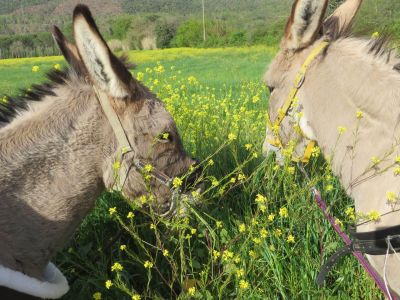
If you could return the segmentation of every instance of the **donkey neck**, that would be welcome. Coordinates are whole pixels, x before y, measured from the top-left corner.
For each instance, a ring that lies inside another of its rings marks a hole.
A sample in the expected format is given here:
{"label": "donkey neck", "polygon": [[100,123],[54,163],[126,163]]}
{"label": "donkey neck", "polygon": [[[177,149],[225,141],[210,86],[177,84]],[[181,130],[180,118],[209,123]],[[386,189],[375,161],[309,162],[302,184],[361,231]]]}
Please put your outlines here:
{"label": "donkey neck", "polygon": [[[302,89],[299,93],[299,97],[304,106],[304,113],[325,156],[331,157],[333,171],[340,179],[342,185],[355,200],[356,210],[363,213],[368,213],[374,210],[382,214],[392,211],[394,207],[387,204],[386,193],[390,191],[400,194],[400,177],[394,176],[393,169],[383,170],[393,163],[396,156],[400,154],[399,142],[400,138],[399,120],[400,116],[400,74],[393,69],[393,65],[386,62],[380,58],[368,53],[368,47],[367,42],[354,39],[343,39],[332,43],[326,55],[310,71]],[[371,222],[364,226],[361,230],[373,230],[377,227],[399,225],[399,213],[393,213],[381,218],[381,222]],[[372,168],[372,157],[378,158],[382,161]],[[347,131],[339,136],[338,127],[345,127]],[[356,115],[357,111],[363,112],[363,118],[357,119]]]}
{"label": "donkey neck", "polygon": [[107,136],[112,136],[98,104],[90,88],[73,90],[67,86],[61,86],[54,90],[57,96],[48,97],[32,105],[29,111],[23,113],[8,125],[0,130],[0,192],[1,196],[0,207],[0,265],[40,278],[44,267],[57,251],[61,249],[84,218],[94,205],[96,199],[104,188],[101,176],[101,167],[107,150],[102,145],[107,144]]}

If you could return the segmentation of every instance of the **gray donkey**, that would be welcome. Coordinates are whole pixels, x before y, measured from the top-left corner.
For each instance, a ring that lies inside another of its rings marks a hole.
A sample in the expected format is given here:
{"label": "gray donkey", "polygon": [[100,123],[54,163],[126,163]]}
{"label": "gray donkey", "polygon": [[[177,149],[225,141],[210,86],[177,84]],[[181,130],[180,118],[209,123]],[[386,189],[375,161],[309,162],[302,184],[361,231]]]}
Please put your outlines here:
{"label": "gray donkey", "polygon": [[[164,106],[149,90],[134,79],[123,62],[113,55],[99,31],[88,8],[79,4],[74,10],[73,21],[74,36],[76,45],[70,44],[55,26],[53,34],[64,56],[72,68],[66,72],[54,71],[49,75],[51,83],[33,87],[23,98],[9,99],[9,104],[1,104],[0,111],[0,299],[59,298],[69,290],[68,284],[64,276],[50,261],[65,244],[85,217],[92,209],[101,191],[114,187],[116,177],[124,178],[119,190],[131,200],[146,193],[147,187],[142,174],[144,164],[152,164],[154,175],[150,182],[152,192],[156,200],[152,206],[160,214],[171,209],[173,194],[169,186],[171,179],[187,172],[196,161],[185,153],[173,119]],[[190,175],[187,184],[195,180]]]}

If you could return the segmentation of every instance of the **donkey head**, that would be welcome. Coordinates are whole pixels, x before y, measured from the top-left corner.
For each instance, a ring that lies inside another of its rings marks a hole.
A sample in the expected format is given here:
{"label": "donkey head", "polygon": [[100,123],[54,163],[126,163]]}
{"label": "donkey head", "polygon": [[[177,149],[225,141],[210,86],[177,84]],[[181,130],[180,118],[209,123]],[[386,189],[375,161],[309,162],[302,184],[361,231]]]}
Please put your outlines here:
{"label": "donkey head", "polygon": [[[280,156],[279,148],[287,144],[292,144],[295,156],[301,156],[307,144],[306,139],[315,140],[313,129],[309,125],[307,119],[307,112],[303,111],[302,100],[312,91],[307,89],[307,75],[299,76],[299,72],[304,65],[305,61],[311,59],[306,69],[312,73],[312,65],[323,56],[318,50],[322,42],[334,39],[336,35],[345,33],[350,31],[355,16],[363,0],[348,0],[335,10],[333,14],[323,21],[324,16],[327,8],[328,0],[296,0],[293,5],[291,14],[287,22],[285,33],[280,46],[280,50],[271,64],[264,78],[270,92],[269,107],[269,114],[271,122],[266,131],[266,137],[263,148],[265,154],[275,152]],[[279,112],[285,114],[281,122],[277,122]],[[282,110],[285,104],[294,100],[287,110]],[[279,147],[276,142],[278,135],[280,140]],[[297,92],[292,97],[294,88]]]}
{"label": "donkey head", "polygon": [[[90,92],[90,99],[94,99],[100,119],[104,119],[104,126],[98,130],[103,132],[104,139],[100,143],[103,160],[101,174],[106,188],[113,188],[121,178],[125,177],[121,186],[122,193],[128,198],[134,200],[141,196],[150,194],[151,206],[159,213],[171,212],[172,198],[173,194],[167,180],[182,176],[190,169],[195,171],[183,181],[181,189],[187,190],[188,186],[193,184],[197,176],[196,161],[186,154],[176,127],[174,120],[161,101],[156,98],[147,88],[143,86],[134,78],[123,62],[114,55],[101,35],[88,8],[83,5],[78,5],[74,11],[73,21],[74,37],[76,46],[66,41],[60,30],[55,27],[53,31],[53,35],[66,59],[74,70],[86,83]],[[116,122],[132,151],[126,153],[115,129],[111,124]],[[99,105],[99,96],[107,102],[115,116],[113,120],[109,119],[104,108]]]}

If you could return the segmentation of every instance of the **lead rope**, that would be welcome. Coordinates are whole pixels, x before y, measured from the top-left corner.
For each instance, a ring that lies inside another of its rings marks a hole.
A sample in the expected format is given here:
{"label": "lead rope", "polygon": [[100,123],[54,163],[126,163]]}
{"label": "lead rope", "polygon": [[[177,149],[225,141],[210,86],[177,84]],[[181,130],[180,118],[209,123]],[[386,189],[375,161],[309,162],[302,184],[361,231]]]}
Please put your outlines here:
{"label": "lead rope", "polygon": [[[339,235],[348,247],[352,244],[352,240],[350,238],[340,227],[336,222],[336,218],[331,215],[327,212],[328,207],[322,198],[319,192],[315,186],[311,186],[311,190],[315,200],[318,206],[321,210],[326,220],[330,223],[333,228]],[[396,300],[398,299],[392,296],[384,277],[384,281],[383,283],[380,277],[361,252],[357,251],[353,251],[352,253],[356,258],[364,269],[370,276],[374,281],[378,287],[384,294],[388,299],[392,300]],[[304,175],[307,181],[311,184],[311,180],[307,173],[302,164],[298,163],[297,165],[300,170]],[[389,241],[388,247],[393,247]]]}

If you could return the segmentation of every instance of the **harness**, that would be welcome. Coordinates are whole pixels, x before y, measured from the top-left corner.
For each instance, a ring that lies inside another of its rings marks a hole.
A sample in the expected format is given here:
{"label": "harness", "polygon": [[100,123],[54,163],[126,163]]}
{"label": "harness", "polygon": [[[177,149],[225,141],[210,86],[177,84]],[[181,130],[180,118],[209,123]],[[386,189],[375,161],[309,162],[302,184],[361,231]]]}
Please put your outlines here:
{"label": "harness", "polygon": [[[305,80],[305,77],[310,65],[314,60],[322,51],[328,47],[329,43],[328,41],[322,41],[311,53],[307,58],[301,67],[295,78],[293,87],[292,87],[286,100],[282,107],[278,110],[278,114],[274,124],[271,120],[268,113],[266,115],[268,127],[274,135],[274,139],[267,139],[268,144],[281,150],[284,148],[282,141],[279,134],[279,130],[283,120],[285,118],[298,102],[296,97],[298,92],[302,86]],[[292,157],[292,161],[299,162],[308,163],[312,153],[312,151],[316,143],[316,141],[309,139],[303,132],[298,125],[298,131],[302,136],[304,138],[309,141],[305,149],[304,153],[302,157]]]}
{"label": "harness", "polygon": [[[366,259],[362,254],[375,255],[383,255],[394,254],[400,250],[400,225],[374,231],[357,233],[353,227],[350,231],[350,237],[344,233],[336,222],[336,219],[328,213],[326,204],[322,199],[317,189],[312,186],[312,193],[317,204],[330,224],[343,240],[346,245],[338,250],[323,264],[315,282],[320,286],[322,286],[328,274],[335,264],[343,257],[348,254],[353,254],[386,296],[390,299],[397,299],[392,293],[387,285],[386,276],[386,270],[384,270],[385,276],[384,281]],[[328,47],[329,41],[322,41],[311,53],[301,67],[295,78],[293,86],[284,104],[278,111],[277,118],[273,124],[267,112],[267,125],[275,137],[267,140],[268,144],[281,150],[284,148],[279,132],[282,122],[287,115],[291,112],[298,101],[296,96],[303,84],[310,65],[321,52]],[[315,145],[316,141],[309,139],[301,130],[299,125],[299,132],[308,142],[304,153],[302,157],[293,157],[292,160],[298,163],[299,168],[310,182],[310,178],[300,163],[308,163]]]}
{"label": "harness", "polygon": [[[110,124],[118,142],[121,155],[120,164],[117,169],[118,173],[117,177],[113,186],[113,191],[121,192],[126,182],[129,173],[132,167],[142,173],[145,169],[146,163],[137,158],[136,154],[127,137],[125,131],[122,126],[120,119],[111,105],[107,95],[95,86],[93,86],[94,91],[97,98],[108,121]],[[175,206],[175,202],[179,195],[180,191],[172,188],[173,179],[164,173],[152,167],[151,176],[163,185],[172,190],[172,200],[171,207]],[[133,158],[131,164],[124,164],[122,163],[131,152]]]}

